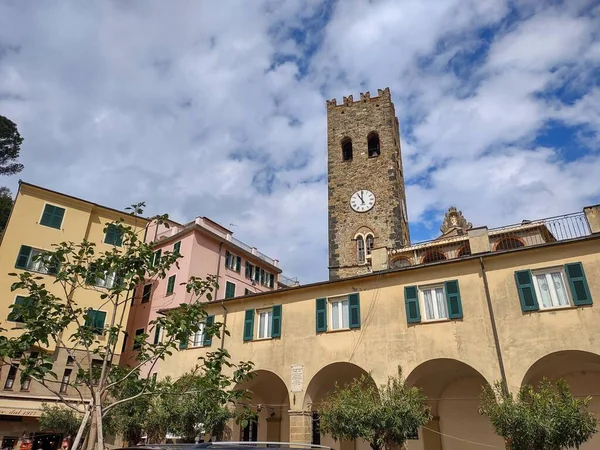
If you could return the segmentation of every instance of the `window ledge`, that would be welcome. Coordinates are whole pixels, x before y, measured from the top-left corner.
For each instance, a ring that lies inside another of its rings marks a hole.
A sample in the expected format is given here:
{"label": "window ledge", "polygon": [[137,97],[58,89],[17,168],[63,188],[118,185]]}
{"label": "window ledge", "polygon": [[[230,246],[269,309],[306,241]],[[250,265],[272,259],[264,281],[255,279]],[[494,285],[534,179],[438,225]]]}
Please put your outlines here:
{"label": "window ledge", "polygon": [[355,330],[359,330],[361,328],[342,328],[338,329],[330,330],[325,331],[326,334],[330,334],[333,333],[333,334],[342,332],[346,332]]}
{"label": "window ledge", "polygon": [[530,311],[533,312],[541,313],[548,312],[562,311],[564,310],[577,309],[577,306],[571,305],[566,305],[568,306],[564,306],[545,308],[541,308],[540,306],[539,310],[535,311]]}
{"label": "window ledge", "polygon": [[413,323],[413,325],[430,324],[434,324],[451,322],[453,321],[460,320],[462,319],[455,319],[446,318],[442,319],[424,320],[422,320],[419,322]]}

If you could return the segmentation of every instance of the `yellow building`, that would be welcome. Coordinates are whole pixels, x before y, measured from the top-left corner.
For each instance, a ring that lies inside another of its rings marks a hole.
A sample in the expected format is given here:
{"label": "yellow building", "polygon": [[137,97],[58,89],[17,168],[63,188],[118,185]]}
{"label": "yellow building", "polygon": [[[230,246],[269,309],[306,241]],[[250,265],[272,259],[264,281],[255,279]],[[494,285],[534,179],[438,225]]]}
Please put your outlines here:
{"label": "yellow building", "polygon": [[[118,237],[109,231],[103,231],[107,224],[121,218],[143,236],[148,220],[132,216],[127,213],[99,205],[24,182],[20,182],[13,209],[0,245],[0,288],[2,299],[0,303],[0,326],[9,330],[8,334],[19,333],[18,317],[11,313],[10,305],[22,301],[25,292],[11,292],[11,285],[16,279],[6,274],[26,270],[44,277],[49,290],[54,294],[65,298],[61,285],[53,284],[53,277],[50,270],[33,257],[41,250],[53,250],[53,244],[71,241],[77,244],[85,239],[96,244],[97,253],[120,245]],[[9,446],[13,440],[25,433],[37,432],[41,403],[53,401],[57,398],[44,387],[34,382],[20,383],[18,370],[3,365],[0,374],[0,437],[3,441],[2,448]],[[62,348],[54,343],[47,348],[35,350],[53,353],[54,362],[53,371],[58,375],[58,381],[54,381],[54,387],[68,399],[77,402],[80,398],[73,388],[67,388],[64,382],[73,381],[77,372],[75,365]],[[73,293],[73,300],[81,307],[96,310],[95,319],[98,326],[107,319],[99,291],[78,289]],[[125,304],[125,314],[126,324],[129,305]],[[115,348],[120,352],[123,337]],[[118,363],[119,354],[112,360]],[[83,366],[90,363],[82,360]]]}
{"label": "yellow building", "polygon": [[[318,419],[312,415],[322,397],[335,385],[368,373],[379,386],[401,366],[409,384],[421,387],[429,399],[434,419],[407,443],[410,450],[463,450],[503,447],[502,439],[495,435],[486,418],[477,413],[481,386],[503,380],[514,393],[524,384],[537,382],[542,377],[567,379],[575,395],[594,396],[591,407],[600,417],[600,311],[594,302],[600,301],[600,206],[570,215],[538,222],[539,240],[533,239],[507,248],[509,242],[522,242],[521,235],[532,235],[528,224],[492,229],[463,229],[465,238],[457,242],[451,236],[420,245],[423,253],[434,251],[449,255],[436,261],[415,263],[360,276],[213,302],[206,309],[218,322],[225,323],[232,335],[213,338],[210,346],[189,347],[168,358],[159,376],[177,377],[197,364],[197,358],[221,346],[229,351],[233,361],[249,360],[255,363],[256,375],[247,387],[253,392],[251,403],[261,419],[244,430],[233,425],[231,439],[317,443],[345,450],[370,448],[365,442],[336,442],[318,433]],[[600,448],[600,435],[581,447],[588,450]],[[471,251],[462,253],[452,250],[467,245]]]}

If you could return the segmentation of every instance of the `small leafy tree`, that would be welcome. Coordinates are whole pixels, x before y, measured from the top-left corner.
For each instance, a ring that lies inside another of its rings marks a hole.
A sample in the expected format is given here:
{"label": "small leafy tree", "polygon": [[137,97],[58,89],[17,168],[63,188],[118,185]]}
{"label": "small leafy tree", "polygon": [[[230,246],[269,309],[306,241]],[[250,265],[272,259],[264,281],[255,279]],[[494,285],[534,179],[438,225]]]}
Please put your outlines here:
{"label": "small leafy tree", "polygon": [[0,187],[0,235],[6,227],[13,205],[13,201],[11,191],[6,187]]}
{"label": "small leafy tree", "polygon": [[[136,401],[142,403],[141,397],[156,395],[156,385],[151,379],[139,378],[140,369],[144,366],[152,370],[156,363],[180,349],[180,343],[199,330],[207,316],[201,299],[211,300],[217,284],[214,275],[205,279],[193,277],[185,284],[187,292],[192,294],[192,301],[169,311],[149,323],[149,332],[159,327],[165,337],[159,343],[148,342],[148,333],[136,337],[137,359],[135,366],[124,370],[112,362],[119,336],[123,332],[126,307],[137,287],[156,278],[165,278],[169,270],[182,255],[165,251],[157,259],[151,246],[139,238],[134,228],[120,219],[106,225],[104,232],[110,232],[118,244],[103,252],[98,252],[94,243],[85,240],[81,243],[65,242],[55,245],[55,251],[44,252],[36,257],[38,270],[54,276],[51,288],[45,285],[47,278],[26,271],[19,274],[9,274],[17,278],[11,289],[27,291],[25,302],[12,306],[12,315],[18,316],[21,323],[15,334],[0,333],[0,358],[3,364],[12,366],[21,371],[21,382],[27,379],[42,386],[56,397],[57,401],[84,417],[72,446],[77,447],[87,426],[87,449],[104,448],[104,432],[103,421],[112,410],[126,409],[126,404]],[[79,394],[79,404],[67,400],[53,371],[53,355],[46,352],[27,353],[30,348],[44,349],[54,344],[67,352],[77,369],[77,376],[68,385]],[[214,377],[228,378],[220,372],[225,365],[231,365],[238,377],[243,377],[251,368],[251,363],[241,362],[237,366],[229,362],[230,356],[225,350],[208,354],[202,361],[203,368]],[[90,290],[98,293],[99,304],[95,307],[108,313],[104,326],[94,319],[94,311],[76,304],[76,293],[80,290]],[[218,335],[223,327],[220,322],[205,326],[205,333],[210,336]],[[144,203],[129,207],[133,216],[141,214]],[[165,224],[166,215],[155,220]],[[124,433],[130,437],[132,427]]]}
{"label": "small leafy tree", "polygon": [[23,169],[23,165],[15,162],[19,155],[21,144],[23,139],[19,133],[16,124],[9,119],[1,115],[0,116],[0,175],[12,175],[21,172]]}
{"label": "small leafy tree", "polygon": [[51,406],[44,403],[42,406],[42,414],[39,420],[40,422],[40,431],[47,431],[74,437],[78,430],[81,424],[81,416],[71,409],[61,406]]}
{"label": "small leafy tree", "polygon": [[321,430],[337,440],[352,440],[361,438],[368,442],[373,450],[390,449],[402,446],[409,436],[431,420],[431,414],[426,404],[426,398],[418,388],[408,386],[402,376],[402,372],[399,367],[397,376],[389,378],[386,384],[382,385],[378,391],[371,378],[364,375],[345,386],[336,385],[332,393],[327,396],[317,408],[320,418]]}
{"label": "small leafy tree", "polygon": [[559,450],[579,447],[596,433],[597,420],[588,408],[591,397],[577,398],[571,394],[568,384],[562,379],[554,383],[544,378],[535,389],[532,385],[526,385],[521,388],[516,398],[503,387],[502,383],[496,383],[493,388],[488,385],[483,388],[479,413],[488,417],[497,434],[505,439],[508,450]]}

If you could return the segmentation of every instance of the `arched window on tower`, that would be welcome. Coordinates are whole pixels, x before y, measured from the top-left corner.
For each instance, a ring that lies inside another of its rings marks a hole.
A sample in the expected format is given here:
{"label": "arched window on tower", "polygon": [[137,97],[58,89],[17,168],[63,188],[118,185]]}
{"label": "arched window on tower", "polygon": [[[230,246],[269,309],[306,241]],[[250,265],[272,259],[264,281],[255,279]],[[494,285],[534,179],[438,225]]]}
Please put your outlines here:
{"label": "arched window on tower", "polygon": [[374,239],[373,235],[369,234],[366,237],[365,241],[366,243],[366,254],[370,256],[374,247]]}
{"label": "arched window on tower", "polygon": [[357,245],[357,250],[358,264],[364,264],[366,259],[365,258],[365,242],[363,237],[359,235],[356,239]]}
{"label": "arched window on tower", "polygon": [[375,132],[370,132],[367,138],[368,144],[368,156],[371,157],[376,157],[380,155],[380,143],[378,134]]}
{"label": "arched window on tower", "polygon": [[352,160],[353,158],[352,140],[349,138],[344,138],[341,143],[342,147],[342,156],[344,161]]}

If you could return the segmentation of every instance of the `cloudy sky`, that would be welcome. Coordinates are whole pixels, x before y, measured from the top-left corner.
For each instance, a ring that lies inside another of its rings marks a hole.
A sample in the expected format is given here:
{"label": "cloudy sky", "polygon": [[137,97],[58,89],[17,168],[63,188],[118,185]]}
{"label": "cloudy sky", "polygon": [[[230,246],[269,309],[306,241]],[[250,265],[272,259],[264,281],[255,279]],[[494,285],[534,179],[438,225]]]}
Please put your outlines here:
{"label": "cloudy sky", "polygon": [[149,214],[168,212],[173,219],[185,222],[203,214],[231,228],[238,238],[280,260],[284,273],[306,283],[327,278],[326,100],[390,87],[401,125],[403,163],[407,182],[408,209],[413,241],[437,236],[444,211],[453,204],[475,225],[494,226],[577,211],[600,200],[600,3],[596,1],[488,0],[324,0],[118,1],[0,0],[0,113],[16,122],[25,140],[22,149],[23,173],[1,181],[15,191],[20,179],[118,208],[144,200]]}

